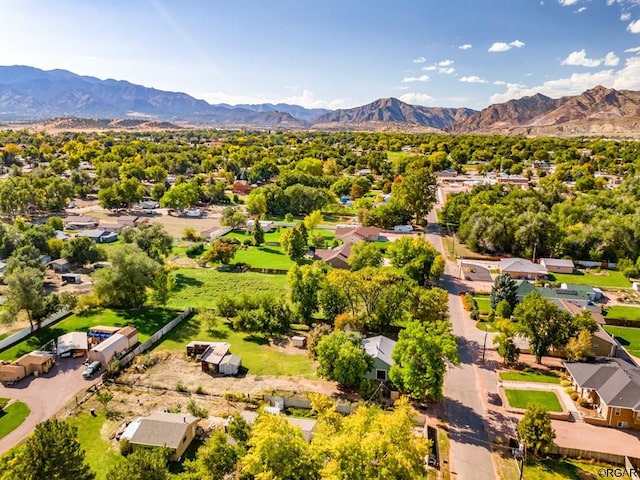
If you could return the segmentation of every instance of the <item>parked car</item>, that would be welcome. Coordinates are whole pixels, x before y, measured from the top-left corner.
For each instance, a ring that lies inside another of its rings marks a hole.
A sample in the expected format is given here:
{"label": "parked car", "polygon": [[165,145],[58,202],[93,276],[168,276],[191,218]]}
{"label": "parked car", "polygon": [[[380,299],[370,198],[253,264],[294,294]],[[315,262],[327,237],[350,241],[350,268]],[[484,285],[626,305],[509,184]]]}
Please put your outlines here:
{"label": "parked car", "polygon": [[86,367],[82,374],[84,378],[90,378],[94,376],[100,369],[102,364],[98,361],[94,361]]}

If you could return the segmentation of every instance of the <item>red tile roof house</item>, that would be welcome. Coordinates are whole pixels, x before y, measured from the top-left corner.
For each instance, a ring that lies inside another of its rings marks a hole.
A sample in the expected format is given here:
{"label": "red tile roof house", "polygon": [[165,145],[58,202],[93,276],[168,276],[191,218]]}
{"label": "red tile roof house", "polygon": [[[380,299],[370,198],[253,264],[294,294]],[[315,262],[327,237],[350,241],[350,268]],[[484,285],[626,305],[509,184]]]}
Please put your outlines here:
{"label": "red tile roof house", "polygon": [[337,227],[335,231],[335,238],[342,241],[345,244],[355,244],[361,241],[374,242],[379,240],[380,236],[380,230],[376,227]]}

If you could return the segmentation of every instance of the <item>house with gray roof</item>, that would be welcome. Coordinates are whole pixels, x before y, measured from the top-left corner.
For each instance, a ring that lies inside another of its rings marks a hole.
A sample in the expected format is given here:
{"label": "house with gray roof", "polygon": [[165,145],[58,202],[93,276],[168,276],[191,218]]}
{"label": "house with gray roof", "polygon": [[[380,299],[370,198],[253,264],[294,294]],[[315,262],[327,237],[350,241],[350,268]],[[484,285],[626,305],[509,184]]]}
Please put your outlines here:
{"label": "house with gray roof", "polygon": [[529,260],[521,258],[505,258],[500,260],[499,267],[501,273],[508,273],[512,278],[517,279],[537,280],[546,276],[548,273],[544,266],[534,263]]}
{"label": "house with gray roof", "polygon": [[397,342],[384,336],[378,336],[367,338],[362,341],[363,347],[368,355],[374,359],[374,366],[364,377],[373,380],[385,381],[389,378],[388,374],[391,367],[394,363],[392,356],[393,351]]}
{"label": "house with gray roof", "polygon": [[120,441],[127,439],[132,446],[147,448],[166,447],[174,451],[170,458],[175,461],[180,459],[195,437],[199,418],[192,415],[180,413],[155,412],[147,417],[139,417],[130,422],[120,437]]}
{"label": "house with gray roof", "polygon": [[572,274],[575,267],[573,261],[569,259],[542,258],[541,257],[540,263],[548,272],[557,273],[568,274]]}
{"label": "house with gray roof", "polygon": [[628,428],[640,430],[640,368],[620,358],[600,358],[591,362],[565,362],[564,365],[570,376],[572,385],[582,398],[586,399],[597,408],[598,413],[608,426],[619,428]]}

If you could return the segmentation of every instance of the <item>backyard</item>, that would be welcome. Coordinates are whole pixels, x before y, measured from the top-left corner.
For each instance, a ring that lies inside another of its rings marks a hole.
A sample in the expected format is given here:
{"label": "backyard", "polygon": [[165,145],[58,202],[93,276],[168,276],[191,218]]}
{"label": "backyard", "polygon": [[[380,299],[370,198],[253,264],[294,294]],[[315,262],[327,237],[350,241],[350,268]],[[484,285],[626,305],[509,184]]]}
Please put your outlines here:
{"label": "backyard", "polygon": [[558,399],[557,395],[553,392],[533,390],[505,389],[505,394],[507,398],[508,402],[511,407],[525,409],[530,405],[534,404],[550,412],[562,412],[562,408]]}
{"label": "backyard", "polygon": [[54,325],[40,330],[30,337],[0,353],[0,360],[14,360],[25,354],[42,347],[50,341],[65,333],[76,331],[88,331],[90,327],[97,325],[122,327],[128,325],[134,326],[138,331],[139,342],[144,342],[153,334],[177,315],[177,311],[144,309],[140,310],[120,311],[109,309],[102,309],[85,315],[74,314]]}
{"label": "backyard", "polygon": [[640,329],[629,327],[605,326],[604,328],[609,334],[613,335],[630,354],[636,357],[640,357]]}
{"label": "backyard", "polygon": [[21,402],[14,402],[5,407],[5,406],[10,400],[5,398],[0,398],[0,406],[2,407],[0,410],[0,438],[2,438],[14,430],[26,419],[30,412],[29,406]]}
{"label": "backyard", "polygon": [[573,284],[586,285],[598,288],[631,288],[631,283],[621,272],[613,270],[602,270],[598,273],[592,273],[589,271],[586,273],[582,272],[575,274],[565,274],[557,273],[549,274],[548,279],[555,282]]}
{"label": "backyard", "polygon": [[617,319],[633,321],[640,321],[640,306],[635,306],[613,305],[614,306],[607,307],[604,312],[604,317],[612,319]]}
{"label": "backyard", "polygon": [[[525,464],[523,478],[530,480],[554,480],[597,479],[598,475],[602,468],[613,468],[611,465],[598,463],[591,461],[580,460],[564,458],[554,456],[541,459],[531,459]],[[519,472],[516,466],[516,462],[510,452],[506,451],[499,457],[498,467],[498,471],[500,478],[511,479],[519,478]]]}
{"label": "backyard", "polygon": [[213,269],[178,269],[173,272],[176,282],[167,306],[173,309],[184,309],[190,307],[198,309],[211,309],[215,307],[216,299],[223,294],[230,294],[237,298],[245,294],[252,296],[259,293],[268,293],[280,297],[284,295],[286,284],[286,275],[271,275],[253,272],[234,273],[230,272],[223,272]]}
{"label": "backyard", "polygon": [[209,330],[205,324],[199,321],[198,315],[184,321],[168,334],[160,344],[156,347],[156,351],[167,351],[183,353],[187,343],[194,340],[205,341],[223,341],[231,344],[231,353],[242,356],[242,365],[253,375],[266,375],[315,377],[315,369],[312,361],[307,354],[306,350],[282,347],[271,343],[268,338],[232,330],[228,324],[221,319],[215,330]]}
{"label": "backyard", "polygon": [[544,371],[505,371],[499,373],[500,380],[507,381],[531,382],[542,383],[547,383],[560,384],[561,378],[552,372]]}

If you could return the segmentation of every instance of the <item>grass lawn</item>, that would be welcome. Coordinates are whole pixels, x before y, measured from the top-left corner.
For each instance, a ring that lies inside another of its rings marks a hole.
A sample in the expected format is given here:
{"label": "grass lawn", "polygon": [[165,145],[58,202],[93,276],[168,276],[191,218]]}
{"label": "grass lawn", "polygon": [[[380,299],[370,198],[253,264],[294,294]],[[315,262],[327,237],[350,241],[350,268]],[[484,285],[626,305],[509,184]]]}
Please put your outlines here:
{"label": "grass lawn", "polygon": [[640,321],[640,307],[632,306],[615,305],[607,308],[606,307],[605,314],[606,318],[619,319],[633,321]]}
{"label": "grass lawn", "polygon": [[476,322],[476,328],[477,328],[482,331],[487,332],[496,332],[498,331],[495,327],[493,323],[486,321],[486,316],[485,319],[482,319]]}
{"label": "grass lawn", "polygon": [[556,457],[552,457],[541,461],[529,462],[524,466],[524,478],[532,480],[558,480],[588,478],[598,478],[598,473],[601,468],[612,468],[612,465],[605,465],[584,461],[569,459],[564,459]]}
{"label": "grass lawn", "polygon": [[604,326],[605,330],[616,338],[632,356],[640,357],[640,329],[630,327]]}
{"label": "grass lawn", "polygon": [[491,258],[478,253],[471,250],[464,244],[459,242],[457,236],[455,239],[455,251],[454,246],[453,237],[449,236],[442,236],[443,246],[445,250],[446,254],[449,259],[464,258],[486,260],[491,260]]}
{"label": "grass lawn", "polygon": [[561,378],[552,372],[538,371],[534,372],[520,371],[506,371],[499,374],[501,380],[510,381],[532,382],[541,383],[547,383],[560,384]]}
{"label": "grass lawn", "polygon": [[530,390],[504,389],[509,405],[515,408],[519,408],[526,409],[531,404],[535,404],[544,409],[551,412],[562,412],[562,408],[558,399],[557,395],[553,392]]}
{"label": "grass lawn", "polygon": [[160,350],[167,350],[179,352],[184,352],[186,344],[193,340],[212,341],[224,341],[230,343],[232,353],[242,356],[242,365],[248,369],[248,373],[255,375],[280,375],[312,377],[316,376],[312,361],[304,350],[298,354],[287,354],[279,351],[269,345],[266,339],[245,333],[233,331],[228,325],[221,320],[217,329],[213,332],[208,331],[207,327],[199,322],[197,316],[184,321],[171,332],[166,337],[156,348]]}
{"label": "grass lawn", "polygon": [[556,273],[548,275],[550,280],[565,283],[594,286],[592,287],[613,288],[631,288],[631,283],[620,271],[607,270],[603,270],[600,274],[587,273],[575,274],[564,274]]}
{"label": "grass lawn", "polygon": [[0,360],[14,360],[27,353],[43,346],[48,342],[67,332],[78,331],[88,331],[90,327],[97,325],[114,326],[120,326],[133,325],[138,331],[139,342],[144,342],[153,334],[177,315],[176,311],[162,310],[153,310],[149,309],[126,311],[117,311],[109,309],[102,310],[82,316],[74,314],[51,327],[46,328],[1,353]]}
{"label": "grass lawn", "polygon": [[246,263],[255,268],[263,268],[287,270],[296,263],[291,260],[282,247],[277,246],[262,246],[260,247],[250,247],[246,249],[239,249],[233,259],[233,263]]}
{"label": "grass lawn", "polygon": [[14,402],[3,410],[0,414],[0,439],[2,438],[17,428],[27,417],[30,413],[30,410],[27,405],[21,402]]}
{"label": "grass lawn", "polygon": [[271,293],[279,297],[285,293],[286,275],[270,275],[253,272],[234,273],[228,272],[220,272],[214,269],[178,269],[173,272],[176,279],[176,284],[168,303],[168,307],[174,309],[183,309],[189,307],[200,309],[210,309],[214,307],[217,297],[222,294],[226,294],[236,297],[244,294],[253,295],[257,293]]}
{"label": "grass lawn", "polygon": [[123,458],[116,449],[112,448],[111,443],[107,440],[109,432],[103,432],[103,426],[115,431],[116,425],[109,422],[105,423],[105,415],[101,412],[94,417],[87,413],[82,413],[76,416],[69,417],[66,421],[78,429],[78,439],[81,446],[85,451],[87,463],[90,465],[92,470],[97,474],[96,480],[104,480],[108,470],[115,465],[121,462]]}
{"label": "grass lawn", "polygon": [[478,305],[478,309],[481,314],[489,314],[491,309],[490,304],[490,296],[488,295],[477,294],[472,296]]}

